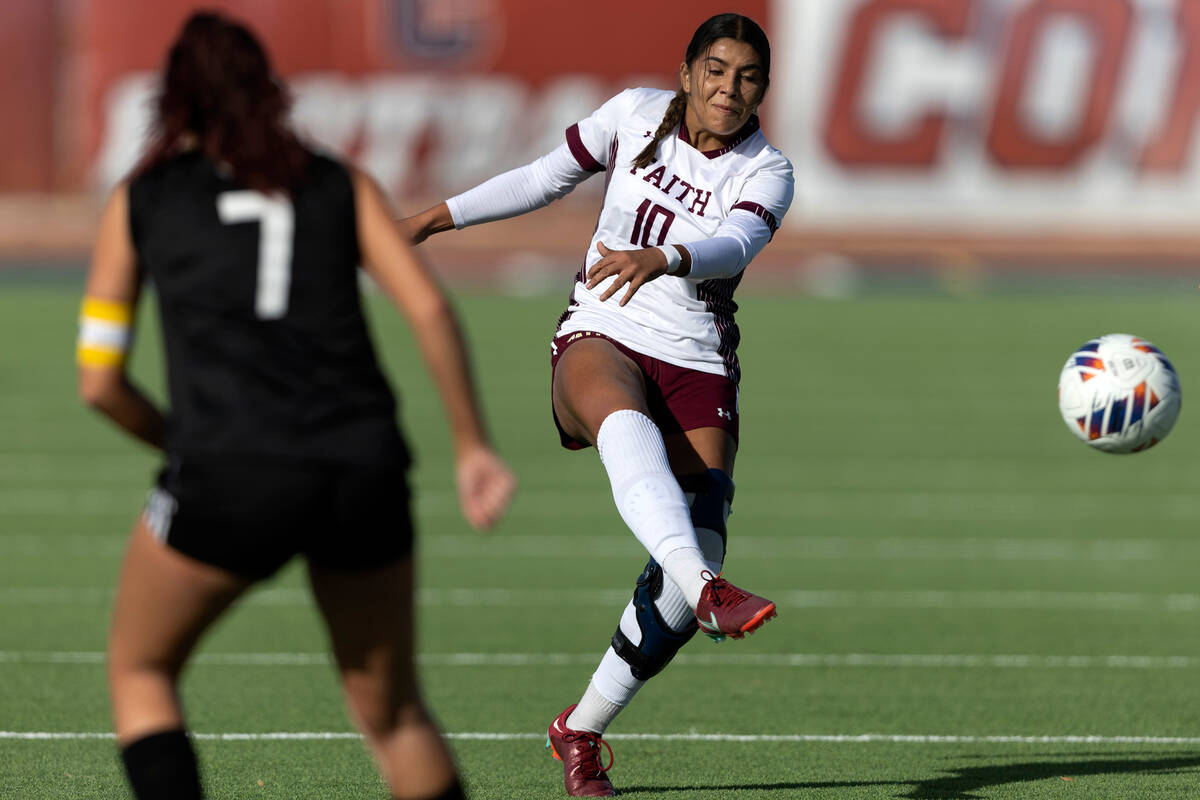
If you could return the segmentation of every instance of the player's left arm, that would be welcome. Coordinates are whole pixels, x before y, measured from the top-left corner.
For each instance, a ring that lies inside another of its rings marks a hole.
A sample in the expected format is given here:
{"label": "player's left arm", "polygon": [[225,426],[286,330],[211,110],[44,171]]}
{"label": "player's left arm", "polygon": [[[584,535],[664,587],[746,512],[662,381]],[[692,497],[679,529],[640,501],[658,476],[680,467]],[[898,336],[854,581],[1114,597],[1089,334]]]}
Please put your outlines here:
{"label": "player's left arm", "polygon": [[402,227],[396,223],[389,204],[380,187],[363,171],[353,170],[358,236],[364,267],[409,322],[428,371],[441,398],[453,439],[457,488],[462,512],[469,523],[480,530],[494,526],[506,512],[516,487],[516,478],[494,449],[485,426],[482,409],[475,386],[464,334],[450,302],[430,269],[410,245]]}
{"label": "player's left arm", "polygon": [[123,183],[113,191],[102,214],[94,247],[80,315],[76,354],[79,394],[85,403],[110,419],[129,434],[157,448],[163,448],[164,418],[162,412],[129,380],[126,370],[126,359],[132,340],[134,317],[140,287],[136,255],[129,230],[128,187]]}
{"label": "player's left arm", "polygon": [[711,279],[733,277],[742,271],[773,237],[792,200],[794,189],[791,166],[786,161],[777,169],[760,171],[748,180],[741,194],[712,237],[700,241],[629,250],[611,250],[602,241],[596,244],[602,257],[588,269],[587,288],[591,289],[610,276],[617,277],[599,298],[605,301],[623,287],[628,287],[619,304],[623,307],[642,285],[665,274],[697,282]]}

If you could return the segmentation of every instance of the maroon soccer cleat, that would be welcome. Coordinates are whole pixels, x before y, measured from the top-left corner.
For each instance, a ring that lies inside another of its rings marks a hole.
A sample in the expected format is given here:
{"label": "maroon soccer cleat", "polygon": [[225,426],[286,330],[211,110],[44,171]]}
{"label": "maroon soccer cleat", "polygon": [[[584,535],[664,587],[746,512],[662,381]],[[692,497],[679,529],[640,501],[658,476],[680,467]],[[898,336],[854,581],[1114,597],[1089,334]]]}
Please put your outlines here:
{"label": "maroon soccer cleat", "polygon": [[716,642],[722,641],[726,636],[739,639],[761,627],[765,622],[776,616],[776,607],[773,602],[735,587],[719,575],[714,576],[710,573],[701,573],[710,577],[702,592],[696,610],[697,620],[701,630]]}
{"label": "maroon soccer cleat", "polygon": [[[616,792],[606,773],[613,765],[612,751],[600,735],[590,732],[573,730],[566,727],[566,720],[577,705],[573,703],[549,725],[546,747],[550,749],[553,757],[563,763],[565,787],[568,795],[574,797],[614,797]],[[610,763],[606,769],[601,765],[601,745],[609,749]]]}

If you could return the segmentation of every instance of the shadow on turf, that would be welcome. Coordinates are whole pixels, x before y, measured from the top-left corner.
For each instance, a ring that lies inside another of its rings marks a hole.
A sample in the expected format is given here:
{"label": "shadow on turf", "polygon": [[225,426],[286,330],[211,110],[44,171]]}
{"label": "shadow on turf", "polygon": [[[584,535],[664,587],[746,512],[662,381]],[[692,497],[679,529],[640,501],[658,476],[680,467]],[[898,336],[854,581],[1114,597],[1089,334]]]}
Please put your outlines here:
{"label": "shadow on turf", "polygon": [[1081,776],[1142,773],[1168,773],[1200,767],[1200,755],[1194,756],[1163,758],[1133,758],[1115,759],[1110,756],[1099,760],[1059,760],[1000,765],[961,767],[953,775],[919,782],[910,793],[897,796],[913,800],[976,800],[987,796],[973,793],[987,788],[1007,784],[1066,778],[1075,779]]}
{"label": "shadow on turf", "polygon": [[654,795],[665,792],[692,792],[699,791],[710,792],[723,790],[736,791],[756,790],[763,791],[778,791],[802,789],[846,788],[908,784],[912,782],[902,781],[812,781],[808,782],[748,783],[721,785],[707,783],[691,785],[669,786],[644,786],[622,787],[618,788],[618,796],[624,796],[628,794],[650,794]]}
{"label": "shadow on turf", "polygon": [[[1110,756],[1101,760],[1073,761],[1064,760],[959,768],[954,775],[918,782],[910,793],[895,796],[912,800],[982,800],[986,795],[972,794],[988,788],[1007,784],[1093,775],[1171,772],[1200,767],[1200,756],[1165,758],[1128,758],[1116,760]],[[655,794],[671,791],[681,792],[726,790],[735,791],[753,790],[770,791],[841,788],[896,785],[912,785],[911,781],[824,781],[718,785],[706,784],[671,786],[633,786],[620,788],[620,795]]]}

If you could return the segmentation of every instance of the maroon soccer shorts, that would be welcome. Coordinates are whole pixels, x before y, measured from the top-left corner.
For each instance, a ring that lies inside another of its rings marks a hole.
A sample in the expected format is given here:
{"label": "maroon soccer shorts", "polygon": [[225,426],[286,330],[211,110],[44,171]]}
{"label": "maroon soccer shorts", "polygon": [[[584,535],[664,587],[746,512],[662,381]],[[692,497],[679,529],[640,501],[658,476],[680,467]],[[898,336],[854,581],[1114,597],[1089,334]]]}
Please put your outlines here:
{"label": "maroon soccer shorts", "polygon": [[[607,341],[638,365],[645,377],[647,401],[651,416],[665,436],[704,427],[714,427],[727,431],[737,443],[739,432],[738,386],[725,376],[677,366],[632,350],[611,337],[590,330],[560,335],[552,340],[551,357],[552,378],[558,361],[570,346],[587,338],[600,338]],[[563,447],[573,450],[583,449],[589,445],[570,436],[564,432],[555,413],[554,420]]]}

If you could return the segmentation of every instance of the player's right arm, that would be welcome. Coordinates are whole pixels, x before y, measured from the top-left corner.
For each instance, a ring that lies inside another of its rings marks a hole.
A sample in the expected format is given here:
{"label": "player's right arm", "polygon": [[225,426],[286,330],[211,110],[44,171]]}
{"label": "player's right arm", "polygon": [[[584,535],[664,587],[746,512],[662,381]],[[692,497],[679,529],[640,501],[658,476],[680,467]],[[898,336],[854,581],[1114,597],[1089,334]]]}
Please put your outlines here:
{"label": "player's right arm", "polygon": [[413,244],[418,244],[434,233],[513,217],[541,208],[571,192],[580,183],[594,173],[582,168],[571,151],[569,145],[565,143],[549,153],[526,165],[501,174],[440,204],[401,221],[401,225],[408,233]]}
{"label": "player's right arm", "polygon": [[136,255],[129,230],[128,187],[123,183],[113,191],[102,214],[92,256],[80,317],[80,330],[77,346],[78,390],[84,402],[110,419],[128,433],[155,447],[163,448],[164,419],[161,411],[127,378],[126,359],[132,338],[134,313],[140,289]]}
{"label": "player's right arm", "polygon": [[461,509],[467,520],[476,528],[490,528],[504,515],[516,486],[515,477],[493,449],[484,424],[461,328],[449,301],[429,269],[410,246],[398,225],[381,190],[370,177],[355,169],[354,180],[359,244],[365,268],[407,319],[415,335],[424,360],[441,397],[453,436],[456,466],[456,479]]}
{"label": "player's right arm", "polygon": [[447,202],[443,202],[419,213],[403,219],[398,223],[403,231],[407,234],[412,244],[419,244],[433,234],[449,230],[455,227]]}
{"label": "player's right arm", "polygon": [[409,234],[411,242],[417,245],[434,233],[514,217],[545,206],[571,192],[577,185],[596,173],[606,169],[609,147],[615,135],[617,123],[624,116],[632,94],[627,90],[608,101],[587,118],[567,129],[565,142],[547,154],[526,165],[501,174],[444,202],[401,221],[401,227]]}

